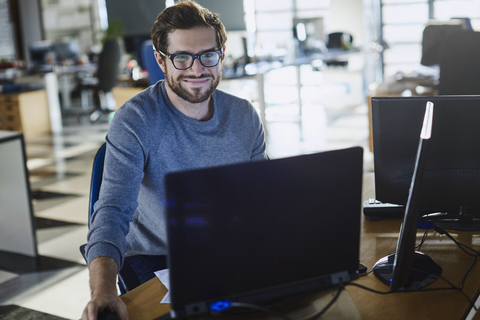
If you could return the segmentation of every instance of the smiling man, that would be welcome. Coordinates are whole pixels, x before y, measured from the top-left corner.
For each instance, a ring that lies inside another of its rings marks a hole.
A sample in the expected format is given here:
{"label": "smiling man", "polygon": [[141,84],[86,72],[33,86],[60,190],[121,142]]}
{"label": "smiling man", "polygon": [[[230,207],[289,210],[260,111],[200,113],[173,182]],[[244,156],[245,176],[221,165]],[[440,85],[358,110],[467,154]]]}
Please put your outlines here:
{"label": "smiling man", "polygon": [[107,146],[102,184],[99,197],[90,224],[86,254],[89,266],[91,298],[84,311],[82,319],[96,319],[98,312],[105,309],[115,312],[123,319],[128,318],[125,306],[118,296],[115,277],[126,259],[142,283],[154,277],[153,272],[167,267],[167,245],[164,205],[164,176],[171,172],[251,161],[268,159],[266,152],[263,126],[257,113],[249,102],[216,89],[222,77],[222,64],[225,54],[226,31],[218,16],[190,0],[183,0],[166,9],[159,14],[152,28],[152,38],[157,62],[167,78],[151,86],[125,103],[116,113],[106,138]]}

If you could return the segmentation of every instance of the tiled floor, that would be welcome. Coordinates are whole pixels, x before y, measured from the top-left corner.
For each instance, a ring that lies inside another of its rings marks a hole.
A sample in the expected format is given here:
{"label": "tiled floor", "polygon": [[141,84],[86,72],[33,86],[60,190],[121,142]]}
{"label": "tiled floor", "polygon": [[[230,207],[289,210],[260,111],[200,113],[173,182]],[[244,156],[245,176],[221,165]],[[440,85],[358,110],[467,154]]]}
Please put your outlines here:
{"label": "tiled floor", "polygon": [[[88,276],[87,269],[78,248],[86,241],[88,197],[92,160],[96,150],[103,142],[108,129],[108,123],[93,124],[82,124],[67,120],[62,134],[39,136],[26,139],[26,148],[37,228],[38,251],[44,261],[32,267],[35,270],[0,270],[0,319],[26,319],[34,313],[31,319],[78,319],[89,298]],[[360,145],[365,149],[365,169],[370,171],[372,156],[367,147],[368,129],[367,108],[363,100],[361,76],[341,69],[315,73],[308,69],[302,71],[302,116],[299,122],[295,83],[289,82],[291,70],[288,69],[266,76],[267,125],[268,137],[268,151],[271,158],[276,158]],[[255,100],[255,82],[249,81],[223,81],[221,89]]]}

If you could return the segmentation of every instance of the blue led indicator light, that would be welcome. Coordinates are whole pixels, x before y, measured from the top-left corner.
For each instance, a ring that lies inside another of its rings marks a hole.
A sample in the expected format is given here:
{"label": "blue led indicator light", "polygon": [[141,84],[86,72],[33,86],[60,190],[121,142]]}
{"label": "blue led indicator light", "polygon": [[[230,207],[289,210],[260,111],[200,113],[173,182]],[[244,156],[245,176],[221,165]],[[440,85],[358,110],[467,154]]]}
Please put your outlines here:
{"label": "blue led indicator light", "polygon": [[224,301],[219,301],[211,303],[210,306],[210,311],[213,312],[220,312],[230,308],[231,306],[231,305],[230,301],[226,300],[222,300]]}

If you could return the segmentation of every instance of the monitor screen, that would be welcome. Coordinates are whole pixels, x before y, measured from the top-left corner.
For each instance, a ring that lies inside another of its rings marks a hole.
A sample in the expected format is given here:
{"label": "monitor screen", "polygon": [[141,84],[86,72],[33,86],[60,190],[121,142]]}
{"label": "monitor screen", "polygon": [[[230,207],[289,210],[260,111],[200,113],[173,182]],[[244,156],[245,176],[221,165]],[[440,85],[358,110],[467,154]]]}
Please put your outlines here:
{"label": "monitor screen", "polygon": [[42,65],[47,64],[47,54],[55,52],[52,43],[48,41],[39,41],[31,44],[29,47],[31,61],[36,67]]}
{"label": "monitor screen", "polygon": [[125,29],[125,36],[140,35],[145,34],[149,35],[153,24],[156,20],[157,16],[166,6],[165,1],[153,0],[139,0],[135,1],[119,0],[106,0],[106,5],[109,23],[117,20],[121,21]]}
{"label": "monitor screen", "polygon": [[196,0],[197,3],[213,12],[219,14],[220,19],[226,28],[227,32],[232,31],[242,31],[246,30],[245,14],[244,7],[244,0],[230,0],[226,1],[210,0]]}
{"label": "monitor screen", "polygon": [[433,97],[380,97],[372,98],[372,113],[375,178],[375,197],[381,202],[405,205],[409,194],[409,188],[413,173],[418,141],[418,133],[421,129],[426,101],[432,101],[435,106],[435,119],[432,130],[432,136],[426,156],[425,171],[422,180],[423,189],[418,198],[418,207],[422,215],[433,213],[456,222],[464,222],[471,226],[476,224],[476,218],[480,216],[480,151],[477,140],[480,135],[480,96],[437,96]]}
{"label": "monitor screen", "polygon": [[56,42],[58,43],[53,43],[53,49],[55,53],[57,62],[60,62],[68,60],[76,60],[78,56],[78,50],[75,45],[71,42]]}

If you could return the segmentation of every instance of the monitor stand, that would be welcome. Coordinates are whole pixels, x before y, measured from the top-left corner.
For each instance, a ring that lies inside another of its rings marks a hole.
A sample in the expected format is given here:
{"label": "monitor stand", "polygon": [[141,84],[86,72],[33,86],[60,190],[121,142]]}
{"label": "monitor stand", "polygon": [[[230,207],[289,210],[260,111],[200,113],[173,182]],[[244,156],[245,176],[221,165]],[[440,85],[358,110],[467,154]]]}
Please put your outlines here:
{"label": "monitor stand", "polygon": [[[401,291],[414,291],[426,286],[436,280],[442,274],[442,268],[428,256],[420,252],[416,251],[414,257],[413,263],[407,283],[403,287],[398,290]],[[395,252],[378,260],[372,269],[375,275],[384,283],[390,287],[393,272],[395,257]]]}

